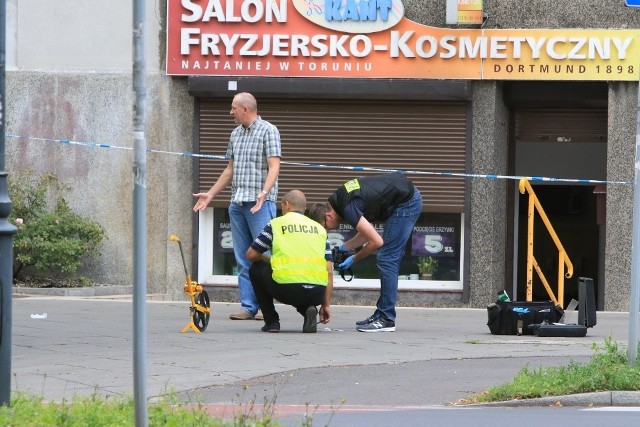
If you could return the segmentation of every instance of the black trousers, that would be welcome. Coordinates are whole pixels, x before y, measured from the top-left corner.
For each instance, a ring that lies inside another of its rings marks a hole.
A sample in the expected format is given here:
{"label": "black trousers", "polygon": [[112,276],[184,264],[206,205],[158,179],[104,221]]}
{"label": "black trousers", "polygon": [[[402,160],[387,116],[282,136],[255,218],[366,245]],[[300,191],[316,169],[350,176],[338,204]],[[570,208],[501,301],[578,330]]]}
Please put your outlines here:
{"label": "black trousers", "polygon": [[281,303],[293,306],[303,317],[308,307],[321,305],[324,301],[326,286],[319,285],[299,284],[280,284],[274,281],[272,277],[273,272],[270,263],[259,261],[253,263],[249,270],[249,274],[256,297],[264,318],[265,323],[270,323],[279,322],[279,316],[274,305],[274,299]]}

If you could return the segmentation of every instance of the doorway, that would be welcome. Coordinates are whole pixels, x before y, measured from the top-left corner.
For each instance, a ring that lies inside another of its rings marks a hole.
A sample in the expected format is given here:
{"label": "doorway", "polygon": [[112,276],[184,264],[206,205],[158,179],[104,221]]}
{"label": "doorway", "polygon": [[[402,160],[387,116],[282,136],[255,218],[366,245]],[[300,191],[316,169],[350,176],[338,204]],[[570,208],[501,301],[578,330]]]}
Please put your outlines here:
{"label": "doorway", "polygon": [[[564,309],[572,299],[578,300],[578,282],[580,277],[588,277],[594,280],[596,299],[598,294],[599,252],[600,239],[597,218],[597,196],[594,192],[595,185],[570,185],[549,184],[545,185],[532,185],[534,191],[553,228],[573,265],[574,275],[570,278],[564,278]],[[558,251],[548,231],[537,213],[534,220],[533,253],[552,290],[557,298]],[[518,228],[516,258],[517,265],[516,286],[516,296],[518,300],[524,300],[526,296],[527,217],[529,196],[525,194],[518,197],[517,202]],[[532,290],[534,302],[551,299],[534,269]]]}
{"label": "doorway", "polygon": [[[593,278],[599,309],[603,306],[605,289],[603,281],[604,261],[604,227],[606,186],[596,184],[607,180],[608,98],[608,85],[604,82],[513,82],[505,85],[505,102],[509,109],[509,172],[515,176],[546,177],[545,181],[532,179],[531,184],[574,267],[573,277],[565,279],[564,307],[577,295],[579,277]],[[523,301],[526,297],[527,197],[518,192],[518,184],[516,180],[508,193],[508,210],[514,220],[508,231],[508,239],[513,242],[512,260],[506,268],[506,276],[512,283],[514,297]],[[557,296],[558,252],[542,221],[538,217],[534,224],[534,254],[552,290]],[[533,278],[533,300],[549,300],[547,292],[534,271]]]}

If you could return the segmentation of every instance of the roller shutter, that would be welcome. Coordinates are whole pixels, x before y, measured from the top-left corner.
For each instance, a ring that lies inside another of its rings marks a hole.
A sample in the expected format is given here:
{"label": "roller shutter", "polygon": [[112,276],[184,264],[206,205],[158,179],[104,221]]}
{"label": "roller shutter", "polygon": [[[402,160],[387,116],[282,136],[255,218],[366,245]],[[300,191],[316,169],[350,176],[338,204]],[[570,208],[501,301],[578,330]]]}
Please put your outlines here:
{"label": "roller shutter", "polygon": [[599,142],[606,143],[608,134],[608,113],[607,108],[517,108],[515,116],[516,120],[516,141],[541,142],[571,142],[575,143],[586,142]]}
{"label": "roller shutter", "polygon": [[[446,172],[465,173],[467,120],[466,103],[448,102],[390,102],[317,100],[313,101],[289,100],[283,101],[259,100],[259,112],[262,117],[276,125],[281,133],[283,156],[279,181],[280,194],[295,188],[305,191],[309,203],[324,201],[343,182],[354,177],[382,173],[337,168],[357,166],[427,172],[432,174],[409,174],[423,195],[425,212],[464,212],[465,180],[433,174]],[[221,156],[225,154],[230,133],[235,126],[229,113],[230,101],[199,99],[199,146],[195,149],[201,153]],[[200,159],[199,164],[199,189],[204,190],[210,188],[227,164],[224,160]],[[230,199],[230,190],[226,189],[212,204],[216,207],[227,207]],[[323,164],[337,167],[323,168],[309,164]]]}

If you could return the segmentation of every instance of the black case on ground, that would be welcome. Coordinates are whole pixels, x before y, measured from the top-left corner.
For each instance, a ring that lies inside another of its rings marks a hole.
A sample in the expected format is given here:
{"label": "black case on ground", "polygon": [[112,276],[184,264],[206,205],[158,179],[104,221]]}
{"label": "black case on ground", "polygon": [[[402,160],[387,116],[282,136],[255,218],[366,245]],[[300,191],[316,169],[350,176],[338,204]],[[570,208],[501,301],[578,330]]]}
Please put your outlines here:
{"label": "black case on ground", "polygon": [[578,324],[583,325],[588,328],[595,326],[597,322],[596,311],[595,293],[593,280],[590,278],[580,277],[578,285],[578,299],[579,303],[578,310]]}
{"label": "black case on ground", "polygon": [[532,302],[520,301],[511,301],[507,302],[499,301],[495,303],[491,304],[487,307],[488,315],[488,326],[492,334],[501,335],[533,335],[534,331],[533,326],[537,324],[558,322],[561,318],[564,312],[562,308],[556,305],[551,301],[536,301]]}
{"label": "black case on ground", "polygon": [[534,335],[541,337],[582,337],[586,336],[587,330],[587,326],[576,324],[543,324],[545,323],[533,326]]}

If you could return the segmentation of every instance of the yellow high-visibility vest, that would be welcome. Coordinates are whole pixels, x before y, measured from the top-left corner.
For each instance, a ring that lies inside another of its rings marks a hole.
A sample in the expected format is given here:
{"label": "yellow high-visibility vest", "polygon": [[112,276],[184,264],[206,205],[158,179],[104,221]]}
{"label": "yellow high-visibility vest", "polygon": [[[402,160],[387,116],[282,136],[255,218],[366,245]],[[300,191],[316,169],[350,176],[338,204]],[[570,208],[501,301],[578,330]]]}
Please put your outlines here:
{"label": "yellow high-visibility vest", "polygon": [[271,263],[274,281],[281,284],[298,283],[304,283],[327,286],[328,281],[328,274],[325,257],[325,249],[327,234],[323,226],[302,214],[295,212],[290,212],[271,221],[273,236]]}

